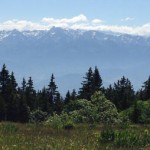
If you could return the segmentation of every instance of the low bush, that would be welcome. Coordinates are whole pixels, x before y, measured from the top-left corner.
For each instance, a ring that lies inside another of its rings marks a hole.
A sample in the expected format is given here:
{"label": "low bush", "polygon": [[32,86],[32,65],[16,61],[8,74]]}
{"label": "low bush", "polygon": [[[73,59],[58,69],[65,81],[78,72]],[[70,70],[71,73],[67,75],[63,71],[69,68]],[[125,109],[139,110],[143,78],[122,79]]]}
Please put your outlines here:
{"label": "low bush", "polygon": [[40,110],[36,110],[30,113],[30,122],[33,123],[39,123],[45,120],[46,120],[47,116],[47,113]]}
{"label": "low bush", "polygon": [[145,129],[143,132],[141,131],[138,132],[134,130],[121,130],[117,131],[116,129],[116,131],[111,128],[107,128],[102,130],[100,135],[99,140],[101,144],[100,145],[103,143],[107,144],[112,143],[109,145],[112,145],[114,147],[130,149],[140,149],[138,148],[149,146],[150,140],[150,135],[149,130]]}
{"label": "low bush", "polygon": [[119,147],[124,147],[128,148],[139,147],[140,145],[140,141],[143,139],[139,139],[139,135],[134,132],[126,130],[125,131],[117,132],[115,135],[115,144]]}
{"label": "low bush", "polygon": [[66,123],[63,127],[64,129],[69,130],[76,128],[75,127],[74,123],[70,121]]}
{"label": "low bush", "polygon": [[129,128],[129,127],[131,123],[131,122],[128,115],[126,113],[122,112],[118,115],[120,115],[120,122],[118,124],[121,129],[125,129]]}
{"label": "low bush", "polygon": [[54,114],[54,115],[49,117],[47,121],[45,123],[46,126],[49,126],[55,129],[59,129],[63,127],[63,124],[61,116],[60,116],[56,114]]}
{"label": "low bush", "polygon": [[115,137],[115,133],[113,129],[109,128],[111,129],[108,128],[103,130],[102,129],[101,134],[100,141],[104,143],[107,142],[109,142],[114,141]]}

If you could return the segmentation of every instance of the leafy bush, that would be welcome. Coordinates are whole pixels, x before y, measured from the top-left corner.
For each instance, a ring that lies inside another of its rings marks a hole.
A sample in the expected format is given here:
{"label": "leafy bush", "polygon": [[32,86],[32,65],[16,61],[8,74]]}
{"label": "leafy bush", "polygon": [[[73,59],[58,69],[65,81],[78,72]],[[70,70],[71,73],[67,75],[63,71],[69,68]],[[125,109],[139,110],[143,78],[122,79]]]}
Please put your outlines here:
{"label": "leafy bush", "polygon": [[122,147],[128,149],[132,149],[136,148],[137,149],[143,147],[149,146],[150,140],[150,135],[149,130],[146,129],[142,132],[138,132],[134,130],[122,130],[116,131],[111,128],[107,128],[102,130],[99,138],[98,138],[101,144],[102,143],[107,143],[114,142],[110,144],[114,145],[112,146],[118,147]]}
{"label": "leafy bush", "polygon": [[46,120],[47,116],[47,113],[42,111],[38,109],[38,110],[33,111],[35,112],[31,112],[30,117],[30,122],[33,123],[38,123],[43,121]]}
{"label": "leafy bush", "polygon": [[99,92],[95,92],[95,94],[91,97],[91,101],[94,106],[96,110],[96,118],[95,118],[97,122],[104,123],[108,124],[117,123],[119,119],[119,115],[116,107],[111,101],[107,100],[103,94],[101,93],[103,92],[97,91]]}
{"label": "leafy bush", "polygon": [[[75,123],[89,123],[91,124],[96,122],[99,123],[106,123],[111,124],[109,123],[114,123],[118,122],[119,118],[119,115],[115,106],[113,103],[106,99],[104,95],[99,91],[100,92],[97,92],[91,97],[91,101],[89,101],[85,99],[80,99],[70,103],[74,106],[71,107],[71,111],[69,112],[65,108],[65,110],[71,117]],[[70,106],[69,103],[68,106]]]}
{"label": "leafy bush", "polygon": [[120,115],[119,113],[120,117],[119,127],[123,129],[127,129],[130,125],[131,122],[129,118],[129,115],[126,114],[126,111],[121,112]]}
{"label": "leafy bush", "polygon": [[128,109],[125,110],[120,113],[121,119],[123,119],[124,122],[124,118],[128,118],[128,122],[131,121],[135,123],[145,124],[149,124],[150,122],[150,100],[144,101],[139,100],[135,102],[133,106]]}
{"label": "leafy bush", "polygon": [[150,123],[150,110],[149,112],[150,108],[150,100],[144,101],[139,100],[137,101],[136,101],[132,108],[131,119],[134,123],[139,123],[146,124]]}
{"label": "leafy bush", "polygon": [[[110,124],[118,122],[119,118],[119,116],[116,108],[115,105],[105,98],[103,94],[101,92],[97,92],[92,96],[91,101],[85,100],[87,99],[82,99],[74,101],[74,105],[73,105],[72,109],[73,110],[69,112],[66,110],[61,114],[59,115],[55,114],[52,116],[50,116],[46,122],[46,124],[51,126],[52,127],[56,128],[60,128],[64,127],[66,123],[71,122],[71,124],[76,123],[89,123],[87,124],[101,123]],[[72,104],[73,104],[73,102],[71,102]],[[74,107],[74,111],[73,109]]]}
{"label": "leafy bush", "polygon": [[45,125],[47,125],[55,129],[59,129],[63,127],[63,124],[61,116],[60,116],[56,114],[54,114],[54,115],[49,117],[47,121],[46,120]]}
{"label": "leafy bush", "polygon": [[144,147],[150,143],[150,135],[148,130],[144,130],[144,132],[143,133],[139,133],[134,131],[128,130],[124,130],[126,131],[117,132],[115,138],[115,142],[117,146],[122,147],[131,148],[135,147],[139,148],[140,147]]}
{"label": "leafy bush", "polygon": [[100,138],[100,141],[106,143],[104,142],[109,142],[114,141],[115,137],[115,131],[114,133],[113,129],[109,128],[102,130]]}
{"label": "leafy bush", "polygon": [[74,123],[70,121],[66,123],[65,123],[63,127],[64,129],[69,130],[76,128],[75,127]]}
{"label": "leafy bush", "polygon": [[139,137],[135,132],[126,130],[125,131],[117,132],[115,138],[115,142],[118,147],[124,147],[128,148],[137,147],[140,145],[140,141]]}
{"label": "leafy bush", "polygon": [[86,100],[87,99],[79,99],[81,100],[76,100],[75,105],[74,107],[78,109],[72,110],[74,111],[69,112],[69,114],[75,123],[93,123],[95,120],[96,110],[94,106],[91,102]]}
{"label": "leafy bush", "polygon": [[68,114],[63,112],[61,115],[53,114],[53,116],[50,116],[45,123],[45,125],[49,126],[53,128],[58,129],[64,128],[67,129],[68,128],[69,129],[74,128],[74,125],[73,120],[70,114],[69,116]]}

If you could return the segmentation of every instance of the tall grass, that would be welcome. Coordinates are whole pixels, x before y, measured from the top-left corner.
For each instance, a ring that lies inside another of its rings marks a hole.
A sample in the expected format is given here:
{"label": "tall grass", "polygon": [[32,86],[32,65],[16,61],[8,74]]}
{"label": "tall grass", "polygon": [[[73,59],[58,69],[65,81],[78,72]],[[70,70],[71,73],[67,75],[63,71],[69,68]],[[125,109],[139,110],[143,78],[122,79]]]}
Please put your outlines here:
{"label": "tall grass", "polygon": [[[123,146],[122,148],[121,146],[117,147],[117,145],[112,141],[108,141],[112,143],[110,143],[104,142],[106,143],[100,143],[99,141],[101,133],[100,131],[102,130],[101,126],[95,126],[94,128],[90,128],[89,125],[79,125],[74,128],[69,130],[63,129],[55,129],[51,127],[40,124],[37,125],[31,124],[0,123],[0,149],[3,150],[107,150],[105,149],[112,150],[122,150],[127,149]],[[143,133],[148,136],[146,137],[145,135],[145,140],[149,140],[149,134],[148,127],[141,126],[134,127],[136,126],[132,127],[131,128],[131,129],[138,132],[139,133]],[[114,131],[124,131],[121,129],[117,129],[119,128],[114,127]],[[143,148],[149,150],[150,148],[150,147],[148,144]],[[112,135],[112,130],[111,133]]]}

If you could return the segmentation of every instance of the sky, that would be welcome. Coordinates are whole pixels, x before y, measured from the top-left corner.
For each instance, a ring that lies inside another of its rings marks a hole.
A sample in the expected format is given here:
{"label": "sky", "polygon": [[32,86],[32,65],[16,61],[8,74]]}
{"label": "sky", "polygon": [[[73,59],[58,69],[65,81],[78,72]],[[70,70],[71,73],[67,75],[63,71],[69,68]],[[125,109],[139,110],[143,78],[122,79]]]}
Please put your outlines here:
{"label": "sky", "polygon": [[10,30],[14,29],[21,30],[47,30],[54,26],[58,27],[76,29],[93,30],[97,30],[118,32],[131,34],[146,35],[150,35],[150,0],[0,0],[0,30]]}

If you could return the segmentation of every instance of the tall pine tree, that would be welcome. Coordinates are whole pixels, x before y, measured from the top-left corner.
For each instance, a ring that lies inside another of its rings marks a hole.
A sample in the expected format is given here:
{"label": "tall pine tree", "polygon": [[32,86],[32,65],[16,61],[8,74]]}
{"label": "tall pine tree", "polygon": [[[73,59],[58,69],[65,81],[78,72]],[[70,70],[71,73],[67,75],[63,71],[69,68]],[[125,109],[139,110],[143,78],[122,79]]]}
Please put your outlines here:
{"label": "tall pine tree", "polygon": [[113,87],[114,93],[113,91],[113,96],[110,100],[114,103],[119,110],[124,110],[128,108],[134,103],[135,97],[133,87],[131,84],[131,83],[128,78],[125,78],[124,76],[119,80],[118,79],[117,83],[114,83],[114,89]]}
{"label": "tall pine tree", "polygon": [[67,91],[64,101],[65,106],[66,105],[70,102],[71,98],[71,95],[69,89],[68,92]]}
{"label": "tall pine tree", "polygon": [[90,100],[92,95],[97,91],[101,90],[102,83],[102,79],[101,78],[98,70],[96,66],[94,71],[95,72],[93,72],[91,67],[90,67],[84,78],[85,79],[82,83],[81,82],[82,86],[79,91],[79,98],[84,99]]}
{"label": "tall pine tree", "polygon": [[99,91],[103,89],[101,89],[102,85],[102,81],[99,71],[97,67],[96,66],[93,74],[94,81],[93,92]]}
{"label": "tall pine tree", "polygon": [[141,92],[141,98],[142,100],[146,100],[150,99],[150,75],[146,81],[145,81],[143,86],[142,87],[142,92],[141,90],[142,94]]}
{"label": "tall pine tree", "polygon": [[10,81],[9,71],[6,69],[6,65],[4,64],[1,70],[0,75],[0,91],[1,101],[1,105],[4,106],[2,113],[1,119],[2,118],[4,118],[4,120],[8,120],[8,106],[10,102],[9,93],[8,88]]}
{"label": "tall pine tree", "polygon": [[29,106],[31,111],[32,111],[38,108],[35,107],[36,101],[36,91],[34,89],[33,85],[33,81],[31,77],[30,76],[26,85],[26,89],[25,92],[27,104]]}
{"label": "tall pine tree", "polygon": [[53,113],[55,109],[54,107],[56,106],[54,106],[55,104],[55,103],[58,91],[57,90],[58,87],[57,86],[55,83],[55,78],[53,74],[51,76],[50,82],[48,86],[48,94],[50,106],[50,110],[52,110],[49,112]]}

